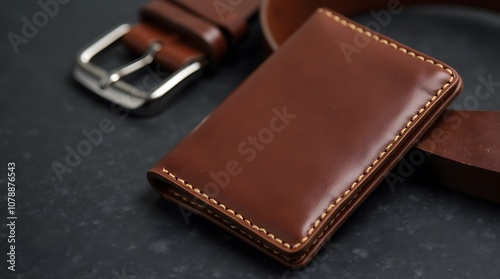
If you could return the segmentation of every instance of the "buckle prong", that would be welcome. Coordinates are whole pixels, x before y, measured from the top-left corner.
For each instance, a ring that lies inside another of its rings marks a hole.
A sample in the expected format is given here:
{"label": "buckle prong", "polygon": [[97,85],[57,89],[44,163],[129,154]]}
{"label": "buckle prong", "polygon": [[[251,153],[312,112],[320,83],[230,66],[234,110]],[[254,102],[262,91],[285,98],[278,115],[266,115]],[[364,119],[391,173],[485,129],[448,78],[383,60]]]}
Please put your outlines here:
{"label": "buckle prong", "polygon": [[137,59],[121,67],[114,70],[110,73],[108,77],[104,77],[100,82],[101,89],[105,89],[112,84],[118,81],[124,77],[140,70],[149,65],[154,61],[154,57],[161,48],[161,43],[152,43],[147,51],[144,55]]}

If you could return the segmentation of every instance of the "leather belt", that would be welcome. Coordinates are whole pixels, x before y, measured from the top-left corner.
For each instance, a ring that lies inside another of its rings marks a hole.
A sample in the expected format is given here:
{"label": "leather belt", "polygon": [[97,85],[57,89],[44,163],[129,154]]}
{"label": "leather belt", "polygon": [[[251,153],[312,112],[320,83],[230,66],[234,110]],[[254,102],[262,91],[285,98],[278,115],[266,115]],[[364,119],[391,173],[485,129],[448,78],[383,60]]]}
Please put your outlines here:
{"label": "leather belt", "polygon": [[[153,0],[146,4],[141,11],[141,22],[135,26],[121,25],[89,45],[78,56],[78,63],[75,73],[76,78],[92,90],[103,97],[127,108],[139,112],[148,112],[161,109],[162,104],[172,95],[172,90],[176,89],[207,65],[215,65],[245,34],[248,19],[256,13],[260,4],[260,19],[264,35],[271,50],[277,50],[302,24],[317,8],[326,7],[348,16],[381,8],[389,8],[394,5],[437,4],[453,4],[473,6],[500,11],[500,3],[486,0],[467,1],[463,0],[442,0],[438,1],[424,0],[361,0],[353,2],[326,0],[170,0]],[[438,176],[446,185],[459,191],[495,202],[500,202],[500,112],[486,111],[449,111],[445,113],[415,146],[428,154],[431,163],[436,167]],[[91,58],[120,37],[127,46],[143,56],[127,65],[112,72],[107,72],[90,63]],[[151,92],[144,92],[121,80],[122,77],[136,71],[155,60],[163,67],[173,72],[171,76]]]}

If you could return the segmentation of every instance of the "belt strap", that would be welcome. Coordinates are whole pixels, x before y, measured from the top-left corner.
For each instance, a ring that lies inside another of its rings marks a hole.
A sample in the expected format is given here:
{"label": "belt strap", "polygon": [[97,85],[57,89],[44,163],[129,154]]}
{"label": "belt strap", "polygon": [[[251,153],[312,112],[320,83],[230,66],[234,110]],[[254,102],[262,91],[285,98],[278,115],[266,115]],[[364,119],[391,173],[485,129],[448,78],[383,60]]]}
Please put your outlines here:
{"label": "belt strap", "polygon": [[161,43],[162,47],[156,54],[155,58],[161,66],[169,70],[174,71],[194,60],[204,57],[208,63],[213,65],[221,59],[231,46],[241,39],[246,33],[248,19],[254,15],[258,8],[260,1],[236,0],[153,0],[145,5],[141,11],[141,23],[133,27],[130,32],[123,37],[123,42],[138,53],[144,53],[154,41]]}
{"label": "belt strap", "polygon": [[[143,54],[153,42],[160,42],[163,48],[155,54],[155,59],[164,67],[171,70],[177,69],[190,61],[205,58],[209,63],[214,64],[221,59],[231,46],[243,37],[247,26],[247,21],[257,10],[260,4],[260,17],[263,33],[271,50],[277,50],[318,7],[326,7],[348,16],[359,13],[382,8],[391,9],[401,5],[430,4],[453,4],[473,6],[500,11],[500,2],[484,0],[433,0],[359,0],[354,2],[335,0],[262,0],[222,0],[154,0],[145,5],[141,12],[142,22],[134,27],[123,39],[125,43],[138,52]],[[500,203],[500,112],[470,111],[448,111],[433,126],[416,146],[429,155],[430,162],[436,167],[438,176],[447,186],[468,194]]]}

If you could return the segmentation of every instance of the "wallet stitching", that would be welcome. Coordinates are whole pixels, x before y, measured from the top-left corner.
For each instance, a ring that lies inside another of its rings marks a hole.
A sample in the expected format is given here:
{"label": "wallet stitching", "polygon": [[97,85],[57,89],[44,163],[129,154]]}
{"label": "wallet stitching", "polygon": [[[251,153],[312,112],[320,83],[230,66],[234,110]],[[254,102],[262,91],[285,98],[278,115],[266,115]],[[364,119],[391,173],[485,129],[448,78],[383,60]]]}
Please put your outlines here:
{"label": "wallet stitching", "polygon": [[230,228],[243,234],[254,240],[264,247],[264,248],[269,250],[278,256],[280,256],[287,261],[291,263],[296,263],[303,259],[314,245],[321,237],[326,230],[331,227],[336,219],[345,209],[348,206],[355,200],[359,193],[356,194],[341,210],[334,219],[333,218],[325,229],[317,238],[313,243],[310,248],[306,250],[306,251],[295,258],[288,257],[276,250],[263,243],[258,239],[249,234],[248,232],[244,231],[228,221],[222,218],[218,215],[201,204],[189,199],[176,191],[171,189],[171,193],[176,196],[182,199],[186,202],[188,202],[198,207],[202,208],[206,210],[208,214],[212,215],[226,223]]}
{"label": "wallet stitching", "polygon": [[[223,204],[210,197],[197,188],[171,173],[168,169],[163,168],[163,172],[166,173],[176,181],[180,183],[226,211],[242,221],[246,222],[249,227],[263,234],[280,244],[289,249],[294,249],[298,248],[308,241],[311,236],[330,212],[346,199],[348,195],[352,193],[364,179],[397,143],[412,126],[416,121],[454,81],[455,76],[452,70],[433,60],[424,57],[399,46],[395,43],[382,38],[375,34],[347,21],[327,10],[320,8],[317,12],[325,15],[334,21],[355,31],[365,35],[373,39],[378,42],[391,47],[419,60],[432,64],[446,71],[450,74],[450,78],[435,94],[407,123],[388,145],[378,156],[375,160],[352,184],[342,195],[329,205],[326,209],[313,224],[308,231],[306,236],[299,242],[292,245],[282,240],[271,233],[268,233],[266,229],[257,226],[240,214],[229,208]],[[311,246],[305,253],[307,253],[336,219],[345,208],[352,202],[353,198],[350,202],[343,206],[334,218],[330,221],[329,225],[325,227]],[[276,253],[278,251],[272,250]]]}
{"label": "wallet stitching", "polygon": [[249,234],[248,232],[244,231],[228,221],[222,218],[218,215],[216,214],[212,211],[208,209],[203,205],[199,203],[197,203],[191,200],[174,190],[171,191],[171,193],[187,202],[191,203],[193,205],[203,209],[207,211],[208,214],[212,215],[217,218],[226,223],[230,228],[247,236],[261,245],[266,249],[270,250],[270,251],[279,256],[280,256],[287,261],[292,262],[297,262],[301,260],[306,255],[307,251],[299,256],[297,259],[285,256],[278,251],[274,249],[273,249],[258,239]]}

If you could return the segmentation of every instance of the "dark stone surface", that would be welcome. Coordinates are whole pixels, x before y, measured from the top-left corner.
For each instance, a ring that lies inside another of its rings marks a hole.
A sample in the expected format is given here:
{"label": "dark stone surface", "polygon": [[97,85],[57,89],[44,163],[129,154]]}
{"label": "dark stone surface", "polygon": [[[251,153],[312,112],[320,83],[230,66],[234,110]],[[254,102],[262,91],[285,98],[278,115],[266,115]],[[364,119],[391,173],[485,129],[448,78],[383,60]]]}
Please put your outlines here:
{"label": "dark stone surface", "polygon": [[[6,168],[9,161],[16,161],[17,193],[17,260],[15,273],[6,270],[7,245],[6,172],[0,175],[2,224],[0,228],[1,260],[0,278],[223,278],[500,278],[500,206],[460,194],[442,187],[426,164],[418,167],[404,182],[392,186],[384,182],[333,238],[308,269],[298,272],[291,272],[206,221],[194,216],[186,223],[177,207],[161,200],[150,188],[145,178],[146,171],[188,133],[208,114],[263,60],[258,24],[254,21],[251,35],[220,67],[194,84],[162,114],[152,118],[123,117],[111,111],[109,104],[97,98],[73,81],[71,74],[75,54],[80,47],[114,24],[135,20],[137,10],[145,1],[72,1],[61,8],[16,55],[7,38],[9,32],[21,33],[23,15],[30,18],[41,9],[35,1],[3,1],[1,5],[0,75],[0,165]],[[478,77],[491,75],[499,81],[500,18],[484,12],[474,13],[444,9],[413,9],[407,8],[382,31],[407,44],[445,61],[458,69],[466,81],[465,94],[471,94],[479,82]],[[54,161],[64,162],[67,146],[74,148],[85,138],[81,131],[95,129],[104,118],[110,119],[115,128],[80,164],[58,181],[51,166]],[[481,109],[499,109],[500,93],[479,104]],[[358,18],[364,22],[370,21],[371,15]],[[456,103],[464,103],[464,94]]]}

